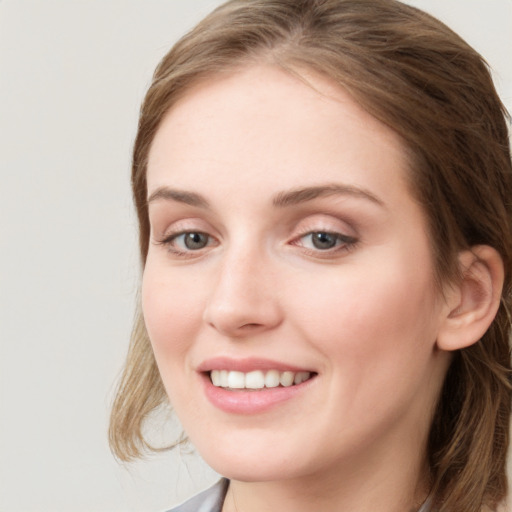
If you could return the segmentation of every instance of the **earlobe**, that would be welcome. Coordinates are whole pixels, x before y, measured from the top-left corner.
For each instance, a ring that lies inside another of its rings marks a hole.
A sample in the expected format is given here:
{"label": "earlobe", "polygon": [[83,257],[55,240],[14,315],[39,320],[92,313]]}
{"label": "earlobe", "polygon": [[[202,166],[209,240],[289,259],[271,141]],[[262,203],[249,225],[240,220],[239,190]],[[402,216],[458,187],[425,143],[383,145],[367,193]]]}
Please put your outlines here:
{"label": "earlobe", "polygon": [[482,245],[463,252],[459,256],[459,262],[461,274],[461,279],[451,287],[447,293],[446,302],[446,314],[439,331],[437,341],[438,348],[447,351],[452,351],[467,347],[477,342],[483,336],[494,319],[500,304],[504,275],[503,261],[498,252],[491,247]]}

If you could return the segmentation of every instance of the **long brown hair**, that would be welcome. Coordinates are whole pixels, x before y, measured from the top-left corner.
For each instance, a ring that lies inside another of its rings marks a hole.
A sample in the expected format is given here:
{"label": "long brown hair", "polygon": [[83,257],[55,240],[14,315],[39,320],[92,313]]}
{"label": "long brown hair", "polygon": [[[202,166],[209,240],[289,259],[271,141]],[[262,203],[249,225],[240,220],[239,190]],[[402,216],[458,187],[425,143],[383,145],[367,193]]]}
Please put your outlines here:
{"label": "long brown hair", "polygon": [[[486,63],[467,43],[436,19],[416,9],[393,0],[232,0],[217,9],[173,47],[157,68],[142,107],[133,156],[132,179],[133,193],[139,221],[141,261],[144,266],[149,240],[149,225],[146,198],[146,164],[151,143],[165,113],[198,81],[252,62],[269,62],[296,74],[305,68],[322,74],[349,92],[362,107],[401,136],[413,162],[410,175],[411,188],[428,217],[438,282],[457,278],[457,253],[481,243],[495,248],[504,260],[505,276],[501,305],[494,321],[481,341],[456,353],[445,380],[430,433],[428,452],[435,508],[441,512],[476,512],[486,506],[494,510],[507,494],[506,464],[511,400],[509,339],[511,328],[510,312],[512,300],[512,173],[506,112],[496,93]],[[150,413],[167,401],[142,318],[137,315],[128,357],[111,416],[110,439],[113,452],[123,460],[140,456],[144,448],[153,449],[144,437],[143,426]]]}

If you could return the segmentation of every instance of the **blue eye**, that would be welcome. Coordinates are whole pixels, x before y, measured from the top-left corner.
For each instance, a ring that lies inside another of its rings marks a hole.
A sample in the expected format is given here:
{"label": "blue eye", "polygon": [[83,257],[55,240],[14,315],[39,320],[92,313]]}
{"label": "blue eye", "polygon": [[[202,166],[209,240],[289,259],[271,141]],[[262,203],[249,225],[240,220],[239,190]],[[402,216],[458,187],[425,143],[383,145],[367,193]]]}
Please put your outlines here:
{"label": "blue eye", "polygon": [[169,251],[177,256],[182,256],[191,255],[196,252],[202,254],[200,251],[211,246],[217,245],[216,239],[210,235],[206,233],[198,231],[183,231],[176,233],[172,233],[158,243],[166,247]]}
{"label": "blue eye", "polygon": [[173,236],[168,242],[176,245],[178,249],[183,250],[195,251],[202,249],[206,247],[210,244],[210,236],[204,233],[200,232],[185,232]]}
{"label": "blue eye", "polygon": [[338,236],[331,233],[321,232],[310,233],[312,245],[317,249],[322,250],[330,249],[336,246],[338,240]]}
{"label": "blue eye", "polygon": [[340,247],[350,247],[356,243],[356,239],[352,237],[338,233],[322,231],[315,232],[310,232],[300,237],[303,246],[307,248],[322,251],[326,251]]}
{"label": "blue eye", "polygon": [[209,242],[209,236],[203,233],[197,232],[188,232],[183,234],[179,236],[183,238],[183,243],[186,248],[190,250],[196,250],[201,249],[207,246]]}

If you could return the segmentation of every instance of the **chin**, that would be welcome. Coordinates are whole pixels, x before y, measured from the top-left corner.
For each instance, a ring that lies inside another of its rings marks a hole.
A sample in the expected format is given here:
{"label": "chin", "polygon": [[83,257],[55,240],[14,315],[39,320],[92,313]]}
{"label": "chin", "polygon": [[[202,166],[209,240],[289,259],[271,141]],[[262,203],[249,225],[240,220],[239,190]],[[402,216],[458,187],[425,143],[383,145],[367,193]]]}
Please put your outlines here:
{"label": "chin", "polygon": [[275,466],[269,465],[264,458],[260,458],[255,461],[214,460],[210,461],[206,460],[209,466],[213,468],[219,474],[229,479],[246,482],[264,482],[290,479],[297,475],[290,473],[290,468],[282,465]]}
{"label": "chin", "polygon": [[223,447],[224,449],[218,450],[213,447],[214,443],[210,442],[208,447],[198,446],[197,449],[207,464],[219,474],[233,480],[249,482],[276,481],[296,477],[301,473],[301,465],[295,456],[280,452],[275,449],[275,444],[268,448],[258,443],[241,445],[233,440],[228,445],[230,449],[224,448],[227,444],[215,443],[219,447]]}

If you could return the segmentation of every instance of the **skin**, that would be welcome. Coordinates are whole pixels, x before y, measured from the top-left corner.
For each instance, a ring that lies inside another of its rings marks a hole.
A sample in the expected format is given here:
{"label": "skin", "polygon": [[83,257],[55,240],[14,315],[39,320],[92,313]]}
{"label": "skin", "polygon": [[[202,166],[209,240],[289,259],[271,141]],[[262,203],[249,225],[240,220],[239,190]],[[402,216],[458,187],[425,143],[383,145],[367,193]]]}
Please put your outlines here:
{"label": "skin", "polygon": [[[428,491],[425,467],[426,440],[432,412],[450,357],[435,344],[450,311],[434,285],[433,263],[424,214],[410,193],[407,177],[409,166],[402,143],[396,134],[366,113],[344,92],[319,75],[303,73],[313,87],[275,67],[254,65],[197,84],[167,113],[153,141],[148,164],[148,189],[151,241],[143,277],[143,312],[154,352],[169,398],[194,446],[215,470],[232,479],[223,512],[334,510],[398,512],[417,509]],[[199,366],[211,357],[239,358],[263,357],[316,372],[316,377],[291,399],[258,414],[234,414],[218,409],[206,398]],[[334,186],[343,188],[302,202],[288,192],[310,187]],[[333,249],[318,249],[312,242],[311,232],[337,233]],[[206,246],[193,250],[184,245],[183,232],[205,233]],[[186,191],[188,195],[169,193],[169,189]],[[274,203],[288,193],[288,202]]]}

